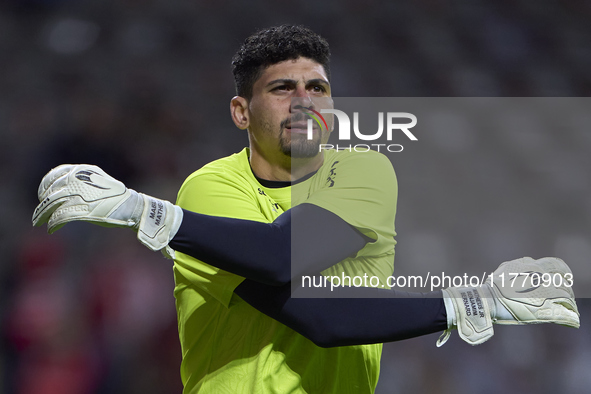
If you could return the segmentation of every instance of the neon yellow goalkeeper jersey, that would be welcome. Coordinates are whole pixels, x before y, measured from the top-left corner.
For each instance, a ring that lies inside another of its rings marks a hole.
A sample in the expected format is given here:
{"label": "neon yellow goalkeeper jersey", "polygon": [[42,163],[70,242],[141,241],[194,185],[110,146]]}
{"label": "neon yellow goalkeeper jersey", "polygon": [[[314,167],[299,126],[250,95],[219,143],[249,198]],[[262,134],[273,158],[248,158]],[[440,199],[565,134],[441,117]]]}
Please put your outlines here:
{"label": "neon yellow goalkeeper jersey", "polygon": [[[196,259],[177,252],[174,266],[175,292],[182,355],[181,374],[185,393],[238,394],[295,393],[352,394],[373,393],[377,384],[382,344],[320,348],[296,332],[253,308],[233,292],[244,278],[216,268]],[[245,149],[239,153],[214,161],[189,176],[180,189],[177,204],[185,209],[205,214],[266,222],[271,222],[290,207],[304,201],[330,210],[374,240],[353,256],[322,273],[333,275],[345,274],[350,276],[367,274],[378,276],[383,285],[393,272],[394,250],[394,220],[397,196],[397,183],[391,164],[385,156],[375,152],[325,151],[323,166],[311,177],[291,187],[273,188],[263,187],[254,176],[249,164],[249,150]],[[228,247],[232,248],[232,240],[228,240]]]}

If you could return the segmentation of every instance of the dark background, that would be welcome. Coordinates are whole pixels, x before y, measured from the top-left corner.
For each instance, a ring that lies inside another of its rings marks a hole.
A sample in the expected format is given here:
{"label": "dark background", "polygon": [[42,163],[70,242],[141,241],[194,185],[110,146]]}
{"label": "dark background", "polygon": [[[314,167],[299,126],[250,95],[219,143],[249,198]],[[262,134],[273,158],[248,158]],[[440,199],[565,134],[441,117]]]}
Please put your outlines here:
{"label": "dark background", "polygon": [[[0,171],[0,254],[0,393],[180,393],[180,350],[175,317],[171,263],[139,245],[130,231],[99,228],[82,223],[68,225],[52,236],[30,226],[39,179],[57,164],[80,162],[96,164],[132,188],[173,201],[184,178],[207,162],[242,149],[247,143],[246,133],[236,129],[229,117],[229,99],[234,95],[230,59],[245,37],[259,28],[282,23],[304,23],[327,38],[331,45],[333,95],[344,97],[445,97],[449,96],[582,97],[591,93],[591,4],[587,1],[408,1],[400,2],[354,1],[324,2],[113,0],[5,0],[0,3]],[[457,260],[482,262],[493,269],[503,260],[529,255],[536,258],[549,254],[584,263],[591,254],[591,214],[590,173],[591,131],[586,132],[590,117],[578,119],[578,128],[537,129],[533,127],[466,129],[412,146],[393,160],[399,179],[397,266],[406,274],[425,264],[447,266]],[[582,327],[579,331],[558,326],[497,327],[494,339],[473,349],[455,336],[442,349],[435,348],[436,335],[385,345],[378,393],[587,393],[591,384],[590,302],[581,298]],[[589,282],[589,275],[581,271],[581,286]]]}

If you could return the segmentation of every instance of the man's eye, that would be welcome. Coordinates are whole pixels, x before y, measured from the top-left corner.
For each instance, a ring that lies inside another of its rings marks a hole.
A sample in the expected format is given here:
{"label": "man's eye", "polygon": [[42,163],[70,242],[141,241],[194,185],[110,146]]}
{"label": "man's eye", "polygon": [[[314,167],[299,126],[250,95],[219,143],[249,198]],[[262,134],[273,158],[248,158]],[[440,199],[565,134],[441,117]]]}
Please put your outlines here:
{"label": "man's eye", "polygon": [[272,90],[287,90],[290,88],[286,85],[281,85],[276,87]]}
{"label": "man's eye", "polygon": [[314,92],[321,93],[326,91],[326,89],[322,86],[316,86],[312,87],[312,89]]}

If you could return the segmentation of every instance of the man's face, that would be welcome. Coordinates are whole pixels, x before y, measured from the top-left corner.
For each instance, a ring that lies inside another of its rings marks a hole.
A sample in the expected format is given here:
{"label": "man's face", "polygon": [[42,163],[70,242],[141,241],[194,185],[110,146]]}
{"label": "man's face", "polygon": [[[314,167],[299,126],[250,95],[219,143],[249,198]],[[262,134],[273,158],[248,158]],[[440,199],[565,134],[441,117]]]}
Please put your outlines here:
{"label": "man's face", "polygon": [[294,158],[308,158],[318,156],[320,143],[325,143],[328,138],[329,131],[324,127],[320,128],[317,123],[313,122],[314,130],[313,139],[309,140],[307,133],[307,121],[312,109],[319,111],[319,107],[326,108],[331,93],[330,86],[323,66],[310,59],[301,57],[296,60],[288,60],[270,66],[264,70],[261,76],[255,83],[253,87],[253,95],[249,103],[250,121],[249,130],[251,134],[251,138],[261,153],[269,159],[279,153]]}

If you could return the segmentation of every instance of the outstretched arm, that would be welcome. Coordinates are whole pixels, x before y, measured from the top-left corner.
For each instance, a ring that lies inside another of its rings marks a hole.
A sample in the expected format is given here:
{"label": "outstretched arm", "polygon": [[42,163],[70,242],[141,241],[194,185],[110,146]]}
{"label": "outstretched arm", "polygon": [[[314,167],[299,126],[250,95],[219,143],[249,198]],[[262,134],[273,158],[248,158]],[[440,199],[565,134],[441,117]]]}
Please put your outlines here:
{"label": "outstretched arm", "polygon": [[[246,280],[235,289],[235,293],[260,311],[292,328],[321,346],[328,347],[394,341],[446,330],[437,343],[439,347],[448,340],[451,330],[457,328],[460,337],[472,345],[482,344],[494,335],[493,324],[515,325],[553,323],[579,328],[579,315],[572,287],[572,272],[562,260],[550,257],[536,260],[526,257],[501,264],[485,284],[475,287],[451,287],[444,290],[430,293],[410,293],[368,288],[339,288],[339,296],[352,298],[292,298],[291,286],[271,287]],[[331,289],[319,287],[319,297],[332,297]],[[520,280],[510,283],[504,279],[510,275],[518,275]],[[541,277],[551,277],[554,282],[542,284]]]}
{"label": "outstretched arm", "polygon": [[[301,204],[283,213],[272,223],[268,223],[204,215],[184,210],[180,228],[169,244],[174,250],[184,253],[212,265],[254,281],[269,285],[280,286],[287,284],[295,277],[317,274],[356,253],[363,248],[369,239],[332,212],[311,204]],[[297,220],[292,220],[297,215]]]}
{"label": "outstretched arm", "polygon": [[138,231],[138,239],[153,251],[169,247],[232,273],[266,284],[279,286],[290,282],[293,277],[305,274],[316,274],[362,249],[368,239],[332,212],[311,204],[302,204],[282,214],[272,223],[205,215],[185,210],[168,202],[127,189],[124,184],[110,176],[96,166],[82,165],[64,165],[53,170],[44,177],[39,189],[40,203],[33,216],[34,225],[39,226],[47,221],[50,234],[70,221],[83,220],[106,226],[130,227]]}
{"label": "outstretched arm", "polygon": [[[442,331],[448,329],[447,316],[441,291],[429,293],[410,293],[364,288],[338,288],[340,298],[292,298],[290,284],[278,287],[265,285],[250,280],[246,280],[233,291],[245,301],[263,313],[286,325],[312,341],[317,345],[323,347],[345,346],[396,341]],[[320,293],[325,292],[326,297],[334,296],[329,288],[319,289]],[[359,298],[378,296],[377,291],[385,298]]]}

